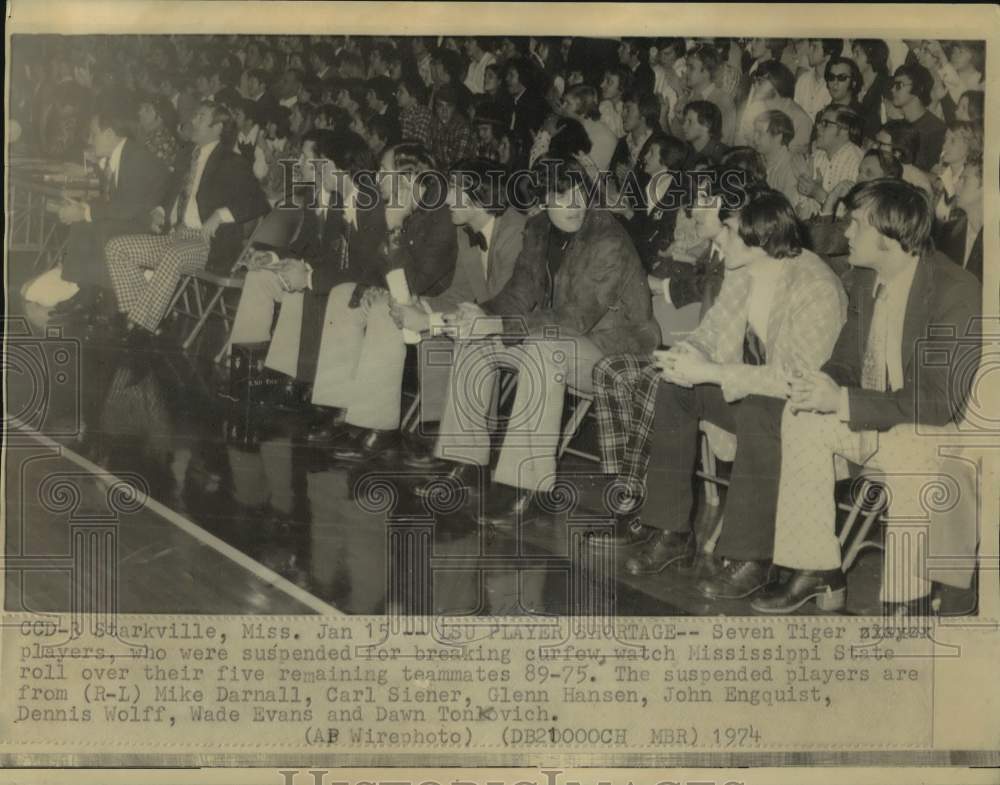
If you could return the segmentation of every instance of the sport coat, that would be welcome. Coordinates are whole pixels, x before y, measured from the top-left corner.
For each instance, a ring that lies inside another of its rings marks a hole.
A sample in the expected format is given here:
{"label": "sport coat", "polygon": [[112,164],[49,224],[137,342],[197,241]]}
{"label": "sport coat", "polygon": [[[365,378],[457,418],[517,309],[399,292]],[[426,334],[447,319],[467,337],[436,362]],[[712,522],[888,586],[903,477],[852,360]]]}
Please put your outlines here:
{"label": "sport coat", "polygon": [[69,231],[62,276],[65,280],[84,285],[94,285],[111,290],[111,283],[104,260],[104,247],[108,240],[119,235],[150,232],[150,212],[162,201],[169,178],[169,172],[164,163],[137,141],[128,138],[123,146],[115,183],[102,182],[102,197],[89,202],[91,221],[72,224]]}
{"label": "sport coat", "polygon": [[962,214],[950,221],[935,226],[934,238],[936,247],[958,265],[963,267],[971,273],[982,283],[983,277],[983,231],[981,227],[971,247],[968,259],[965,258],[965,245],[967,237],[968,225],[966,217]]}
{"label": "sport coat", "polygon": [[869,269],[856,267],[852,272],[847,318],[830,359],[822,368],[837,384],[848,388],[850,430],[887,430],[899,424],[946,425],[962,418],[981,350],[975,319],[981,315],[981,285],[971,273],[959,267],[937,250],[923,254],[917,264],[906,307],[902,336],[903,386],[900,390],[883,392],[861,389],[861,374],[874,305],[875,272]]}
{"label": "sport coat", "polygon": [[456,233],[458,250],[454,276],[451,285],[440,295],[428,298],[429,305],[435,312],[450,312],[463,302],[482,303],[499,293],[509,280],[522,247],[526,217],[512,207],[496,218],[487,253],[487,270],[484,276],[481,248],[471,244],[468,234],[460,228]]}
{"label": "sport coat", "polygon": [[829,357],[844,322],[847,299],[841,282],[828,265],[811,251],[803,250],[798,257],[784,261],[784,272],[776,281],[767,325],[766,364],[755,366],[743,365],[743,350],[748,321],[751,278],[749,270],[739,269],[726,272],[718,298],[698,326],[686,340],[723,366],[721,387],[726,401],[737,400],[751,394],[785,397],[786,375],[791,370],[809,371],[819,369]]}
{"label": "sport coat", "polygon": [[[219,208],[229,208],[236,222],[221,225],[212,240],[207,263],[208,270],[227,273],[241,252],[245,237],[243,224],[270,212],[270,205],[247,160],[220,141],[208,158],[195,195],[200,219],[203,223]],[[192,164],[192,156],[196,155],[198,148],[194,146],[181,155],[162,205],[168,217],[176,203],[178,211],[177,222],[182,221],[180,198]]]}

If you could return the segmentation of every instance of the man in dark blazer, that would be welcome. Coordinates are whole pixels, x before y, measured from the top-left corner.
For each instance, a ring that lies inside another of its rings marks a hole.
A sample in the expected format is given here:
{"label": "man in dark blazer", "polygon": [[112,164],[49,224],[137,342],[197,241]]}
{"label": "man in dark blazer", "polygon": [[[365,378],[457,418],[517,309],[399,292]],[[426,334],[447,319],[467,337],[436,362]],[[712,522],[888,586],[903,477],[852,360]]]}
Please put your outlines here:
{"label": "man in dark blazer", "polygon": [[[456,233],[436,179],[421,176],[433,169],[430,153],[420,144],[405,142],[391,148],[383,155],[381,169],[388,174],[380,183],[385,209],[387,233],[376,267],[360,272],[359,279],[334,286],[328,297],[312,399],[314,405],[343,409],[345,427],[329,453],[338,460],[359,461],[369,458],[395,440],[400,422],[401,392],[407,337],[391,315],[391,303],[444,293],[453,280],[457,250]],[[419,335],[410,334],[410,343],[419,340]]]}
{"label": "man in dark blazer", "polygon": [[687,206],[686,189],[680,177],[680,170],[687,154],[687,145],[680,140],[662,132],[651,135],[644,146],[644,159],[637,162],[637,169],[641,169],[646,181],[646,189],[644,203],[638,206],[628,226],[629,230],[646,271],[650,273],[660,262],[673,241],[678,211]]}
{"label": "man in dark blazer", "polygon": [[169,175],[167,166],[130,135],[128,130],[134,121],[133,107],[120,100],[102,102],[91,118],[89,146],[97,158],[106,162],[101,172],[101,196],[89,202],[70,201],[59,210],[59,217],[62,222],[70,225],[61,278],[79,286],[80,290],[74,297],[60,304],[52,311],[56,314],[75,312],[90,313],[105,293],[110,297],[112,288],[104,257],[106,241],[119,235],[148,231],[151,210],[162,201]]}
{"label": "man in dark blazer", "polygon": [[850,261],[853,267],[847,318],[829,361],[820,371],[790,380],[790,397],[782,424],[782,457],[773,562],[793,570],[788,582],[768,588],[751,605],[760,613],[788,613],[814,599],[821,610],[843,607],[847,585],[841,569],[841,550],[835,530],[834,455],[865,466],[889,491],[882,601],[897,607],[924,603],[932,588],[927,577],[927,554],[917,551],[915,535],[895,526],[914,522],[906,503],[921,496],[921,485],[941,470],[934,435],[954,438],[970,393],[981,349],[975,323],[981,312],[981,286],[973,276],[930,247],[932,210],[925,194],[910,184],[885,178],[858,185],[848,196]]}
{"label": "man in dark blazer", "polygon": [[[167,234],[130,234],[111,239],[106,248],[108,269],[116,294],[119,311],[127,315],[130,340],[141,341],[155,332],[168,307],[181,273],[207,267],[215,272],[228,272],[243,248],[245,223],[265,214],[271,208],[247,161],[232,150],[235,137],[235,121],[226,107],[204,101],[195,113],[191,122],[193,147],[189,158],[180,162],[164,203],[153,211],[152,226],[155,232],[168,223],[173,227]],[[142,274],[146,268],[154,271],[152,279],[147,282]]]}
{"label": "man in dark blazer", "polygon": [[[429,423],[439,423],[443,415],[451,367],[454,361],[455,344],[447,335],[446,316],[455,312],[462,302],[483,303],[500,293],[510,278],[522,247],[526,217],[520,211],[505,207],[504,190],[506,179],[497,176],[502,167],[498,163],[480,159],[459,161],[449,181],[448,204],[452,224],[457,228],[457,261],[451,285],[442,294],[420,298],[418,303],[408,306],[394,305],[393,314],[400,326],[423,335],[419,348],[420,421],[422,433],[429,429]],[[406,457],[405,463],[420,468],[435,465],[434,459],[425,450]]]}

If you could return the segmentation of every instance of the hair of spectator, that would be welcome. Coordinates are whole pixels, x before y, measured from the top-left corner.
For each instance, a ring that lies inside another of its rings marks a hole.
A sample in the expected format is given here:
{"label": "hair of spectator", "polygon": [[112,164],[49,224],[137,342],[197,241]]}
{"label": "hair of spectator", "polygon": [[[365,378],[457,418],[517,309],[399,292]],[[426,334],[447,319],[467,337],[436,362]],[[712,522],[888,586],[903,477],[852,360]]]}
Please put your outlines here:
{"label": "hair of spectator", "polygon": [[881,178],[876,180],[856,185],[846,196],[845,205],[849,211],[866,211],[869,222],[879,233],[898,242],[905,253],[918,255],[927,248],[930,241],[933,213],[929,198],[922,189],[898,179]]}
{"label": "hair of spectator", "polygon": [[702,100],[690,101],[684,108],[685,115],[689,112],[694,114],[698,123],[707,128],[712,139],[720,139],[722,131],[722,116],[718,106],[709,101]]}
{"label": "hair of spectator", "polygon": [[719,162],[719,169],[724,172],[739,171],[746,175],[746,185],[765,185],[767,176],[766,165],[760,153],[750,147],[741,146],[732,148],[722,155]]}
{"label": "hair of spectator", "polygon": [[778,60],[772,60],[759,64],[755,75],[761,79],[765,79],[771,83],[779,97],[786,98],[793,98],[796,80],[790,69]]}
{"label": "hair of spectator", "polygon": [[660,129],[660,115],[661,109],[659,101],[657,97],[648,93],[639,94],[632,92],[625,96],[624,101],[635,103],[644,122],[646,127],[654,131]]}
{"label": "hair of spectator", "polygon": [[426,104],[428,96],[428,88],[418,74],[404,70],[401,81],[401,86],[420,104]]}
{"label": "hair of spectator", "polygon": [[93,115],[99,128],[103,130],[111,129],[118,137],[131,137],[135,136],[137,120],[136,114],[130,102],[119,96],[112,97],[105,96],[97,101]]}
{"label": "hair of spectator", "polygon": [[557,129],[550,139],[548,155],[555,158],[568,159],[581,154],[589,154],[592,148],[592,142],[584,127],[577,119],[569,117],[559,117]]}
{"label": "hair of spectator", "polygon": [[647,141],[645,146],[647,150],[657,146],[659,164],[669,170],[680,170],[688,154],[688,148],[685,142],[667,133],[660,131],[653,134]]}
{"label": "hair of spectator", "polygon": [[824,39],[815,38],[813,39],[809,39],[810,42],[817,41],[821,42],[822,48],[824,53],[824,57],[834,57],[840,55],[843,50],[843,41],[839,39],[822,38]]}
{"label": "hair of spectator", "polygon": [[476,206],[495,216],[502,214],[506,208],[506,173],[501,164],[492,160],[479,158],[477,159],[463,159],[455,162],[448,175],[449,183],[459,190]]}
{"label": "hair of spectator", "polygon": [[567,159],[552,157],[546,157],[535,163],[534,170],[539,179],[539,186],[538,195],[546,202],[550,201],[555,195],[567,193],[574,188],[580,188],[588,198],[594,193],[594,182],[582,164],[573,158]]}
{"label": "hair of spectator", "polygon": [[316,152],[319,157],[334,163],[337,168],[348,173],[351,178],[356,181],[358,176],[364,172],[371,172],[374,167],[374,162],[369,148],[364,139],[354,131],[343,129],[326,129],[316,144]]}
{"label": "hair of spectator", "polygon": [[962,138],[968,149],[967,159],[982,156],[984,148],[984,144],[983,129],[980,123],[969,121],[954,120],[947,124],[947,130]]}
{"label": "hair of spectator", "polygon": [[872,148],[865,153],[864,158],[875,157],[884,178],[902,179],[902,163],[892,154],[877,148]]}
{"label": "hair of spectator", "polygon": [[919,131],[903,119],[893,119],[884,124],[880,130],[889,134],[894,152],[904,165],[913,163],[918,153],[921,141]]}
{"label": "hair of spectator", "polygon": [[846,130],[850,142],[859,146],[862,140],[863,127],[861,118],[856,111],[848,107],[840,106],[831,104],[822,110],[821,116],[829,116]]}
{"label": "hair of spectator", "polygon": [[220,143],[227,147],[232,146],[235,142],[237,131],[235,119],[232,112],[228,106],[212,101],[202,101],[200,105],[211,110],[212,116],[212,125],[221,124],[220,137]]}
{"label": "hair of spectator", "polygon": [[390,119],[382,115],[374,114],[366,121],[366,127],[369,133],[376,135],[387,145],[393,145],[399,143],[399,130],[397,125]]}
{"label": "hair of spectator", "polygon": [[738,234],[745,245],[752,248],[759,247],[771,258],[786,259],[798,257],[803,247],[801,229],[793,207],[784,194],[759,184],[749,184],[745,201],[740,208],[733,210],[720,210],[720,219],[725,220],[731,217],[738,217]]}
{"label": "hair of spectator", "polygon": [[794,126],[787,114],[779,110],[766,110],[758,115],[754,122],[764,121],[767,133],[772,136],[780,134],[783,146],[788,146],[794,137]]}
{"label": "hair of spectator", "polygon": [[394,104],[395,84],[392,79],[384,76],[377,76],[368,80],[366,87],[374,92],[378,100],[389,105]]}
{"label": "hair of spectator", "polygon": [[883,39],[861,39],[854,42],[856,47],[860,49],[864,54],[873,71],[877,74],[884,75],[888,75],[888,63],[890,54],[888,45]]}
{"label": "hair of spectator", "polygon": [[963,98],[967,100],[969,119],[974,122],[983,123],[985,110],[985,94],[983,90],[973,89],[965,91],[960,97],[960,101]]}
{"label": "hair of spectator", "polygon": [[656,45],[658,52],[668,48],[673,50],[676,59],[684,57],[687,49],[686,42],[684,38],[675,37],[671,38],[660,38],[656,39]]}
{"label": "hair of spectator", "polygon": [[586,84],[580,84],[569,88],[566,92],[566,97],[579,101],[579,114],[588,119],[596,120],[600,117],[598,92],[593,86]]}
{"label": "hair of spectator", "polygon": [[721,63],[717,50],[712,46],[705,44],[701,44],[696,46],[686,54],[689,61],[693,58],[698,60],[713,79]]}
{"label": "hair of spectator", "polygon": [[931,96],[934,80],[930,72],[923,66],[918,63],[909,63],[898,67],[894,74],[895,79],[902,76],[909,78],[912,84],[911,91],[926,108],[931,102]]}

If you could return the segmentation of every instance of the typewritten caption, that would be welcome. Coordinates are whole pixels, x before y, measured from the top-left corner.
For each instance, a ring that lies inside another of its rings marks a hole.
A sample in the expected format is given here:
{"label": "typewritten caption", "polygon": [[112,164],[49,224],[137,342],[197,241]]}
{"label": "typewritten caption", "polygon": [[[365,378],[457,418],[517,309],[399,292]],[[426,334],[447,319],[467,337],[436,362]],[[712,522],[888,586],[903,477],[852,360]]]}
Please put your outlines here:
{"label": "typewritten caption", "polygon": [[[48,740],[140,744],[154,741],[192,748],[240,743],[242,727],[267,725],[269,742],[277,747],[319,747],[347,751],[394,749],[440,750],[646,748],[739,750],[856,745],[877,748],[917,744],[926,738],[932,680],[930,627],[889,628],[872,619],[810,618],[764,623],[754,620],[617,620],[610,636],[560,618],[544,622],[436,620],[428,634],[392,634],[385,618],[271,619],[122,617],[71,638],[58,622],[9,619],[3,631],[3,680],[7,697],[0,718],[3,741],[25,743]],[[836,722],[861,711],[868,722]]]}

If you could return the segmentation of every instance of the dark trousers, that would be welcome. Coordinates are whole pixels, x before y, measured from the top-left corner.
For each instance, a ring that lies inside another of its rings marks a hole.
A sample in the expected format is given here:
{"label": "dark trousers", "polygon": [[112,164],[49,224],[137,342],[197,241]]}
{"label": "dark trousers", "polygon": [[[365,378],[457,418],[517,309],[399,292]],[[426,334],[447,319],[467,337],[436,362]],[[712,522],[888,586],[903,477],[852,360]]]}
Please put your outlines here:
{"label": "dark trousers", "polygon": [[710,384],[686,388],[672,384],[661,384],[657,398],[643,517],[643,524],[670,531],[687,532],[694,501],[692,478],[697,462],[700,420],[705,420],[737,435],[737,451],[726,501],[725,521],[716,554],[735,559],[769,560],[772,556],[780,463],[780,428],[785,400],[761,396],[751,396],[734,403],[726,402],[719,387]]}

